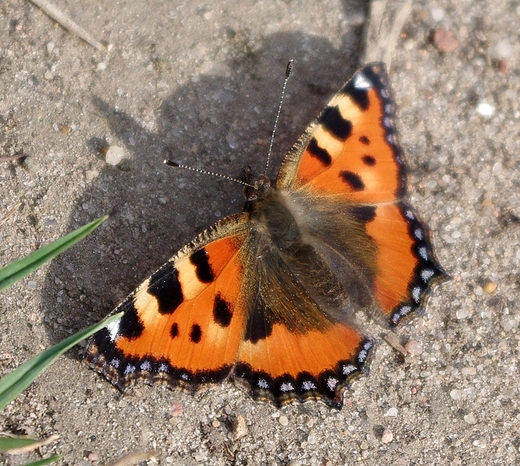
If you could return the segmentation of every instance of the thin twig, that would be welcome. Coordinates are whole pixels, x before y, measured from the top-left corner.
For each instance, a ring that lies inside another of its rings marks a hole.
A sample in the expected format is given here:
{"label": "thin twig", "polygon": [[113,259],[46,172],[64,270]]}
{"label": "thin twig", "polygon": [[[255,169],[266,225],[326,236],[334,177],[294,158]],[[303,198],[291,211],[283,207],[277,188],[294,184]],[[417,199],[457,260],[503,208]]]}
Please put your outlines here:
{"label": "thin twig", "polygon": [[104,48],[102,44],[96,40],[86,31],[78,25],[70,18],[53,5],[46,0],[29,0],[43,10],[45,13],[56,21],[63,27],[75,34],[94,47],[99,50],[103,50]]}
{"label": "thin twig", "polygon": [[17,204],[11,209],[7,213],[0,221],[0,226],[4,224],[8,219],[10,217],[22,206],[22,202],[20,202]]}
{"label": "thin twig", "polygon": [[28,154],[22,153],[21,153],[11,156],[0,157],[0,162],[6,162],[13,161],[26,157],[28,157]]}
{"label": "thin twig", "polygon": [[364,36],[364,50],[360,59],[360,66],[375,61],[382,61],[386,63],[388,71],[390,69],[393,53],[403,26],[412,10],[412,6],[413,0],[371,0],[369,17],[365,27]]}
{"label": "thin twig", "polygon": [[133,465],[141,461],[152,458],[158,454],[156,451],[143,451],[141,452],[137,452],[131,453],[121,458],[115,462],[111,463],[111,466],[128,466]]}
{"label": "thin twig", "polygon": [[398,335],[393,332],[390,332],[384,336],[384,340],[395,350],[398,351],[404,358],[408,353],[408,351],[400,344]]}

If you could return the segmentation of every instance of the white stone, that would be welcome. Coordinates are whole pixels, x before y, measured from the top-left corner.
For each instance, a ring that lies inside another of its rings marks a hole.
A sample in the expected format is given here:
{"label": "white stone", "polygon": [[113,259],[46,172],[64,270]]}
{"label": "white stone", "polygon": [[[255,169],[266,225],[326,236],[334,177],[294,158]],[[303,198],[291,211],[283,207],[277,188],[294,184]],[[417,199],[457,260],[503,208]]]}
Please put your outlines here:
{"label": "white stone", "polygon": [[106,163],[110,165],[115,166],[117,165],[124,159],[125,155],[124,149],[118,146],[110,146],[106,154]]}

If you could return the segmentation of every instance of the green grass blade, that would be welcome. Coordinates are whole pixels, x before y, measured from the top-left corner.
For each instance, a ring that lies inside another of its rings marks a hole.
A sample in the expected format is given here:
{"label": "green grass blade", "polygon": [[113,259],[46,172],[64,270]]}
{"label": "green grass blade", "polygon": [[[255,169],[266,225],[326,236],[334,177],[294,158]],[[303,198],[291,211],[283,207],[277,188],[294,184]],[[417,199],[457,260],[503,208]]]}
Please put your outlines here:
{"label": "green grass blade", "polygon": [[[39,444],[41,447],[42,441],[35,439],[25,438],[0,437],[0,452],[10,453],[15,455],[23,453],[19,450],[31,445]],[[62,457],[58,455],[54,455],[48,458],[35,461],[23,466],[32,466],[45,465],[50,464],[55,462]],[[17,451],[15,454],[15,449]]]}
{"label": "green grass blade", "polygon": [[98,323],[80,331],[75,334],[36,356],[23,364],[0,380],[0,410],[2,410],[26,388],[50,365],[62,354],[75,345],[122,316],[122,312],[117,314],[113,315]]}
{"label": "green grass blade", "polygon": [[5,288],[23,278],[36,269],[62,252],[69,248],[89,234],[108,218],[108,216],[104,216],[82,227],[46,246],[45,246],[26,257],[8,265],[0,269],[0,290]]}
{"label": "green grass blade", "polygon": [[35,439],[28,438],[4,437],[0,437],[0,452],[3,452],[7,450],[24,447],[39,442],[39,440]]}
{"label": "green grass blade", "polygon": [[52,455],[54,456],[44,459],[38,460],[34,462],[29,463],[23,466],[42,466],[53,463],[61,459],[61,456],[57,455]]}

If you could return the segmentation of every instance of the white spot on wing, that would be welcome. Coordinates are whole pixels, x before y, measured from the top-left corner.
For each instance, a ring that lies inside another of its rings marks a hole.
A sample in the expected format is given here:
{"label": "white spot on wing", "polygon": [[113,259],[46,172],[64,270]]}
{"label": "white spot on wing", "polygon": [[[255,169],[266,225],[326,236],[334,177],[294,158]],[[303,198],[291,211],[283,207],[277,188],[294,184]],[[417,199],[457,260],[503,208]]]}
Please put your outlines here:
{"label": "white spot on wing", "polygon": [[110,362],[110,365],[116,368],[119,368],[120,362],[121,361],[117,358],[113,358]]}
{"label": "white spot on wing", "polygon": [[422,289],[418,286],[417,286],[413,288],[412,292],[412,296],[413,300],[417,303],[419,303],[421,295]]}
{"label": "white spot on wing", "polygon": [[414,231],[414,235],[416,239],[421,240],[425,239],[424,238],[423,232],[420,228],[416,228]]}
{"label": "white spot on wing", "polygon": [[110,336],[110,340],[113,342],[115,341],[119,334],[121,319],[115,320],[117,321],[112,322],[106,327],[108,331]]}
{"label": "white spot on wing", "polygon": [[158,372],[166,372],[167,374],[168,370],[168,366],[166,364],[162,363],[161,363],[158,368]]}
{"label": "white spot on wing", "polygon": [[125,369],[124,371],[124,375],[126,375],[134,373],[136,369],[136,367],[130,364],[128,364]]}
{"label": "white spot on wing", "polygon": [[418,247],[418,252],[422,259],[427,260],[428,260],[428,252],[426,247],[420,247],[419,249]]}
{"label": "white spot on wing", "polygon": [[426,284],[433,275],[434,275],[434,271],[431,269],[423,269],[420,273],[420,275],[422,279]]}
{"label": "white spot on wing", "polygon": [[146,360],[142,362],[140,366],[140,369],[144,371],[151,371],[152,367],[149,361],[147,360]]}
{"label": "white spot on wing", "polygon": [[353,85],[356,89],[367,90],[371,88],[372,88],[372,84],[366,77],[366,76],[361,73],[354,77]]}
{"label": "white spot on wing", "polygon": [[328,388],[332,391],[334,391],[336,386],[338,383],[338,379],[331,377],[330,376],[327,380],[327,384]]}
{"label": "white spot on wing", "polygon": [[342,367],[342,371],[343,375],[348,376],[357,370],[357,367],[351,364],[347,364]]}
{"label": "white spot on wing", "polygon": [[313,381],[307,380],[302,383],[302,389],[305,391],[315,390],[317,388]]}
{"label": "white spot on wing", "polygon": [[257,384],[259,388],[264,389],[269,389],[269,383],[264,379],[259,379]]}
{"label": "white spot on wing", "polygon": [[293,385],[290,383],[282,383],[280,387],[280,389],[282,392],[286,392],[293,391],[294,389]]}

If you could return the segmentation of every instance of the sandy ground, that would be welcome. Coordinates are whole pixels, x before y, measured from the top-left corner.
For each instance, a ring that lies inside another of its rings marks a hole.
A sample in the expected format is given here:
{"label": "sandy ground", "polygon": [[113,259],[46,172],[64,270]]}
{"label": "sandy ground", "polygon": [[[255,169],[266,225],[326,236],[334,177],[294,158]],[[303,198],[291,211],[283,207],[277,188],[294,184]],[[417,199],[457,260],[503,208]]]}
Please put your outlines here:
{"label": "sandy ground", "polygon": [[[0,158],[22,152],[31,155],[24,163],[0,163],[0,217],[20,202],[23,206],[0,227],[0,264],[8,263],[100,216],[110,214],[110,219],[84,242],[3,293],[0,300],[0,367],[5,373],[53,343],[98,320],[181,246],[219,217],[241,210],[243,199],[240,186],[167,168],[160,162],[167,155],[187,164],[236,176],[244,165],[262,169],[286,61],[296,59],[275,145],[275,166],[305,127],[357,67],[366,2],[323,0],[319,2],[277,1],[97,1],[55,0],[56,4],[109,48],[101,53],[66,31],[26,0],[3,0],[0,6]],[[81,347],[63,357],[0,415],[0,431],[44,437],[56,433],[62,440],[22,458],[3,457],[3,464],[19,464],[58,452],[66,465],[107,464],[129,452],[157,450],[157,456],[140,464],[340,465],[344,464],[413,465],[424,464],[476,465],[513,464],[520,458],[519,348],[520,298],[520,144],[519,3],[511,0],[417,0],[397,46],[391,72],[402,142],[408,156],[410,200],[431,228],[438,258],[453,280],[436,289],[423,316],[397,330],[403,342],[415,340],[423,351],[404,360],[381,339],[388,330],[361,316],[362,325],[380,341],[369,376],[361,379],[346,394],[346,407],[338,413],[317,402],[280,409],[256,402],[232,384],[210,387],[193,396],[159,387],[139,385],[123,394],[80,362]],[[441,52],[430,41],[432,30],[451,30],[460,44],[455,51]],[[116,167],[108,165],[98,149],[106,144],[123,148],[126,159]],[[237,418],[245,420],[244,435],[237,439],[233,424]],[[499,285],[495,292],[487,293],[488,281]],[[393,440],[385,444],[384,429],[393,434]]]}

